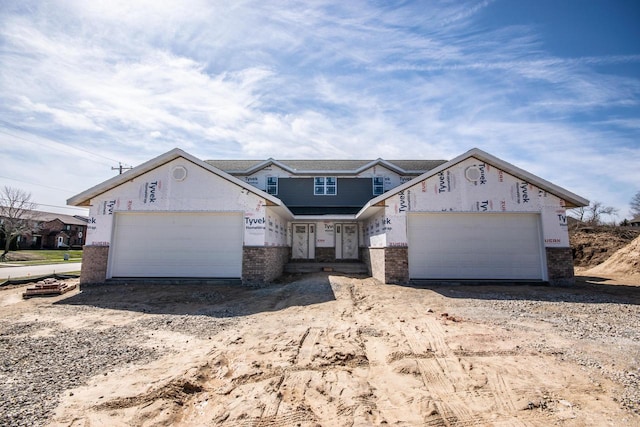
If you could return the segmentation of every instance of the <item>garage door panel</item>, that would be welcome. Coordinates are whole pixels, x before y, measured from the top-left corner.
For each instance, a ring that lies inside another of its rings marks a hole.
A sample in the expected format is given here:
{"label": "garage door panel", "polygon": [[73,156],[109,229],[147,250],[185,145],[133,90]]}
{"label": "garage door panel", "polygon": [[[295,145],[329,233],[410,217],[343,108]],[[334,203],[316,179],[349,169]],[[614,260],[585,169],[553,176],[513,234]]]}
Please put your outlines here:
{"label": "garage door panel", "polygon": [[110,257],[111,277],[240,277],[242,261],[242,215],[237,213],[120,213],[116,217],[113,243]]}
{"label": "garage door panel", "polygon": [[520,279],[541,280],[543,276],[543,265],[539,218],[534,214],[484,214],[480,213],[458,214],[413,214],[409,216],[409,273],[411,278],[420,279]]}

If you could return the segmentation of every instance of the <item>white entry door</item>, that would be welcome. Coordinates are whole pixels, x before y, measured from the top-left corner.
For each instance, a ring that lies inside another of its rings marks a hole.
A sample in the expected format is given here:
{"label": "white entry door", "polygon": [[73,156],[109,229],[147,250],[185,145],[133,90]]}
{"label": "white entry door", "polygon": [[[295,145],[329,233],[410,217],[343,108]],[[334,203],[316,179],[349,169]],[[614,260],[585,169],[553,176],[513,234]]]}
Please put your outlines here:
{"label": "white entry door", "polygon": [[293,224],[292,259],[313,259],[315,256],[315,224]]}
{"label": "white entry door", "polygon": [[336,224],[335,228],[336,232],[336,259],[359,259],[358,247],[359,249],[358,240],[358,228],[357,224]]}

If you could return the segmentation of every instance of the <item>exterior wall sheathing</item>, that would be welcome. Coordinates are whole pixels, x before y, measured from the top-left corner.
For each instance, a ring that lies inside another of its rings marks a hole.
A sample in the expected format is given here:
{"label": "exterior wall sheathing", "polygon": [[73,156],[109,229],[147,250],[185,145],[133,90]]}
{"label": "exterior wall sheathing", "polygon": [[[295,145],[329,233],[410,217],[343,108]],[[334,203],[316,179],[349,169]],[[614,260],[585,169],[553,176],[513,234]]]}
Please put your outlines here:
{"label": "exterior wall sheathing", "polygon": [[[372,275],[377,271],[387,284],[390,280],[399,283],[408,280],[408,261],[402,261],[402,253],[407,254],[408,240],[408,213],[440,213],[445,212],[476,213],[535,213],[540,215],[541,237],[547,263],[546,278],[552,285],[569,285],[573,283],[573,262],[569,245],[565,203],[562,199],[491,165],[471,157],[421,181],[412,186],[389,197],[385,202],[386,208],[363,223],[364,244],[369,247],[370,260],[368,264],[372,266]],[[374,267],[373,248],[382,249],[387,260],[384,270]],[[473,170],[478,174],[476,182],[467,179],[467,170]]]}

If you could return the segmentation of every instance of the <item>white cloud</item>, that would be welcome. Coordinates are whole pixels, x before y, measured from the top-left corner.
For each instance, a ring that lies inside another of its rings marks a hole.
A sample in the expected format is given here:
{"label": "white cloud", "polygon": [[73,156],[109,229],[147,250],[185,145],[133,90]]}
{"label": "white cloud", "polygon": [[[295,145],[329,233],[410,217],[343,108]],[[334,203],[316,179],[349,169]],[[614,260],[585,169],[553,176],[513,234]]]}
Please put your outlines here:
{"label": "white cloud", "polygon": [[[640,79],[600,70],[602,66],[638,64],[640,54],[563,58],[546,53],[536,28],[517,25],[490,29],[476,26],[476,20],[492,2],[408,2],[396,7],[366,2],[303,1],[269,2],[247,1],[75,1],[17,4],[0,13],[0,40],[5,48],[0,54],[0,127],[21,130],[26,137],[58,141],[136,164],[177,146],[205,158],[293,158],[452,158],[475,145],[586,196],[621,204],[639,183],[637,134]],[[97,183],[104,175],[86,170],[69,169],[58,176],[86,176],[86,182]],[[585,178],[584,170],[591,161],[601,165],[598,179]],[[34,151],[26,148],[14,157],[33,155]]]}

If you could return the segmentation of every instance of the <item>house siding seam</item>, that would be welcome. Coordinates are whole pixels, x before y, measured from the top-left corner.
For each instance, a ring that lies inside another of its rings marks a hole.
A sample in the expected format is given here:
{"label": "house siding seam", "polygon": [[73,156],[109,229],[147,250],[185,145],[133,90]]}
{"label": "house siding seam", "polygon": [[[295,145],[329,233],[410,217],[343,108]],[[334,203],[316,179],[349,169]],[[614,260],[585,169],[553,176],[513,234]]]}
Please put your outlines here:
{"label": "house siding seam", "polygon": [[107,274],[107,266],[108,262],[109,246],[101,246],[85,245],[83,248],[83,257],[81,269],[80,284],[90,284],[105,283]]}
{"label": "house siding seam", "polygon": [[275,247],[252,247],[244,246],[243,250],[242,283],[248,285],[264,284],[272,281],[282,275],[284,270],[284,266],[288,261],[290,257],[290,248],[281,246]]}
{"label": "house siding seam", "polygon": [[548,279],[549,283],[554,286],[570,286],[575,285],[574,268],[572,252],[571,248],[555,248],[547,247],[546,250],[547,263]]}

